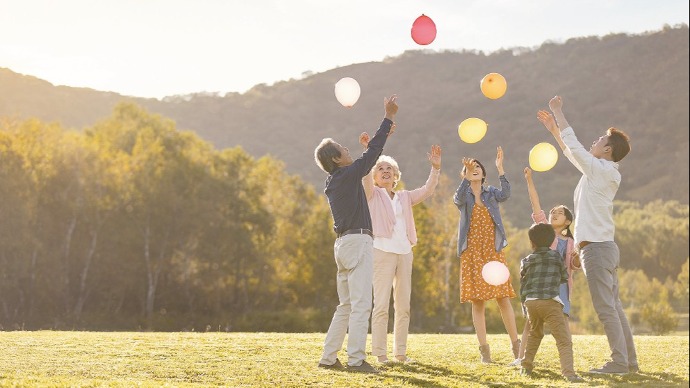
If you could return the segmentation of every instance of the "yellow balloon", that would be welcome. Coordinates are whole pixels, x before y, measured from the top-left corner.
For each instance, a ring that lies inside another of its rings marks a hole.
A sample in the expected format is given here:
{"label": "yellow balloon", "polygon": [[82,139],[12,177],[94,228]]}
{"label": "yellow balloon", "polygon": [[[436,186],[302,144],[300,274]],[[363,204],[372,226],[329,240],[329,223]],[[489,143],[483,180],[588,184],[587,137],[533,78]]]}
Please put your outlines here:
{"label": "yellow balloon", "polygon": [[505,94],[507,88],[507,84],[505,78],[501,74],[497,73],[489,73],[482,79],[480,83],[480,87],[482,92],[487,98],[492,99],[497,99],[501,97]]}
{"label": "yellow balloon", "polygon": [[458,133],[461,140],[467,143],[475,143],[481,140],[485,135],[487,131],[487,124],[482,120],[478,118],[469,118],[463,121],[462,121],[458,128]]}
{"label": "yellow balloon", "polygon": [[529,157],[529,164],[532,170],[542,172],[547,171],[554,167],[558,159],[558,151],[551,143],[543,142],[536,145],[530,150]]}

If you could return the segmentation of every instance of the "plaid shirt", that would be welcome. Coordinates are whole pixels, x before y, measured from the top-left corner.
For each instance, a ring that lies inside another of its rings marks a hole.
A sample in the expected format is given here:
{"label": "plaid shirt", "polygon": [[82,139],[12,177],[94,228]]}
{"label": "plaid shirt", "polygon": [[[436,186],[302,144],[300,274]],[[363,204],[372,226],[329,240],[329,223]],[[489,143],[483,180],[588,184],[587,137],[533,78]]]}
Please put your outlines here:
{"label": "plaid shirt", "polygon": [[559,288],[561,283],[566,283],[568,279],[568,275],[561,256],[558,252],[547,247],[539,247],[531,254],[521,260],[520,273],[520,294],[521,302],[524,303],[527,298],[542,299],[551,299],[559,295]]}

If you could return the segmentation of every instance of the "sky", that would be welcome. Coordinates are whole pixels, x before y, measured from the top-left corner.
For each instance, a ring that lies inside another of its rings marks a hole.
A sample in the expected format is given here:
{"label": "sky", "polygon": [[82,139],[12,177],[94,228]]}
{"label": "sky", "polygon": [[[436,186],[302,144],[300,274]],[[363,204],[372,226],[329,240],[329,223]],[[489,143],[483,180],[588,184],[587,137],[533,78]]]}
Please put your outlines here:
{"label": "sky", "polygon": [[[664,25],[688,24],[688,0],[316,0],[0,0],[0,66],[18,73],[34,76],[57,85],[84,87],[131,96],[157,98],[203,92],[245,92],[261,82],[270,85],[281,80],[300,79],[307,75],[357,63],[379,61],[399,55],[408,50],[477,50],[487,52],[518,47],[535,48],[546,41],[563,42],[572,37],[601,36],[613,33],[637,34],[662,29]],[[410,34],[412,22],[423,13],[436,23],[437,37],[431,44],[422,47],[413,41]]]}

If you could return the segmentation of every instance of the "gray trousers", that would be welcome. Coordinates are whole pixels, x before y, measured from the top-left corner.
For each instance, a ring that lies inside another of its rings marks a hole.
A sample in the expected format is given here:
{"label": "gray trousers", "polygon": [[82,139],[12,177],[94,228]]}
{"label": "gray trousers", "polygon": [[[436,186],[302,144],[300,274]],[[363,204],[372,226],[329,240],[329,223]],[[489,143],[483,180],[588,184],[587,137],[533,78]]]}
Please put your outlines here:
{"label": "gray trousers", "polygon": [[580,256],[584,273],[586,277],[594,308],[604,328],[608,340],[613,362],[622,366],[638,365],[638,362],[631,329],[619,297],[619,287],[617,271],[620,261],[620,250],[614,241],[607,242],[592,242],[581,249]]}
{"label": "gray trousers", "polygon": [[336,361],[337,352],[341,350],[346,334],[348,334],[348,342],[347,349],[349,366],[359,366],[366,358],[365,349],[369,326],[369,320],[372,307],[373,257],[373,239],[367,234],[352,234],[337,238],[334,247],[334,254],[337,267],[337,290],[339,302],[328,330],[320,363],[331,365]]}

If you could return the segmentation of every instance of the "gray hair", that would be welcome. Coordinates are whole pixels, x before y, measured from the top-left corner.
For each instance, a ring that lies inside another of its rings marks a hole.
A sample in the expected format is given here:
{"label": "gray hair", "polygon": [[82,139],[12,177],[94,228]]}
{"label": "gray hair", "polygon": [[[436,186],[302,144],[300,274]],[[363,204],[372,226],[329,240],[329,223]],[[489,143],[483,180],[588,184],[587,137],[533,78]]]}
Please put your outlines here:
{"label": "gray hair", "polygon": [[330,174],[334,171],[337,165],[332,159],[341,156],[340,150],[336,147],[337,143],[331,138],[324,138],[321,142],[316,148],[314,152],[315,161],[318,167],[324,171]]}
{"label": "gray hair", "polygon": [[389,156],[385,155],[381,155],[372,169],[372,173],[378,168],[380,164],[384,162],[389,163],[393,167],[394,171],[394,183],[393,187],[395,187],[401,178],[402,174],[400,170],[399,166],[396,160]]}

